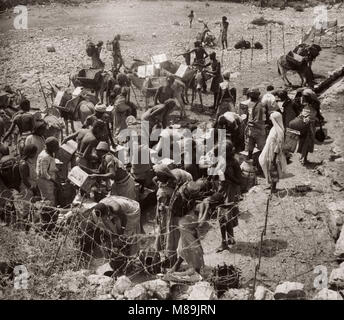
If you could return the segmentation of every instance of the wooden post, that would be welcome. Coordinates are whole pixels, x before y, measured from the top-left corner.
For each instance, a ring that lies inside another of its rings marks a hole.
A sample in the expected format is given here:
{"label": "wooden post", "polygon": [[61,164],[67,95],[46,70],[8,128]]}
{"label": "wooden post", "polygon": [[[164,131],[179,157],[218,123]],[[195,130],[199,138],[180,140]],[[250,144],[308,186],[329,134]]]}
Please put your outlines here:
{"label": "wooden post", "polygon": [[[243,50],[241,46],[240,50],[239,59],[239,70],[241,70],[242,56],[242,50]],[[242,36],[242,40],[243,42],[243,38]]]}
{"label": "wooden post", "polygon": [[252,69],[253,63],[253,57],[254,43],[254,35],[252,35],[251,51],[251,61],[250,66]]}
{"label": "wooden post", "polygon": [[284,29],[284,25],[282,25],[282,34],[283,46],[283,50],[285,56],[285,36]]}
{"label": "wooden post", "polygon": [[270,24],[269,36],[270,34],[270,41],[269,39],[270,45],[270,57],[272,61],[272,29]]}
{"label": "wooden post", "polygon": [[269,52],[268,49],[269,51],[268,47],[269,43],[268,42],[268,32],[266,27],[266,59],[268,64],[268,54]]}

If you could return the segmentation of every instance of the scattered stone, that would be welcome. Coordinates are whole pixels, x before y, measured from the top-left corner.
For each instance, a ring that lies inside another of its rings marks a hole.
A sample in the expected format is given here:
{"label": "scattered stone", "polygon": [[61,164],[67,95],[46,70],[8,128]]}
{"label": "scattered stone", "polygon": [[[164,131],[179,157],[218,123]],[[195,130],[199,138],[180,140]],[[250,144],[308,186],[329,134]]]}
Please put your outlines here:
{"label": "scattered stone", "polygon": [[302,222],[304,220],[304,216],[301,212],[297,212],[295,216],[295,217],[298,222]]}
{"label": "scattered stone", "polygon": [[221,298],[221,300],[249,300],[250,296],[250,291],[247,289],[230,289],[226,291]]}
{"label": "scattered stone", "polygon": [[173,24],[175,26],[180,26],[181,25],[180,22],[176,21],[174,21]]}
{"label": "scattered stone", "polygon": [[273,294],[273,292],[262,286],[258,286],[256,289],[256,291],[254,297],[255,300],[272,300],[274,299]]}
{"label": "scattered stone", "polygon": [[336,241],[338,239],[341,231],[342,226],[344,222],[344,201],[340,201],[338,202],[332,202],[327,205],[328,211],[329,209],[329,213],[326,217],[326,221],[331,235]]}
{"label": "scattered stone", "polygon": [[340,268],[333,269],[330,276],[329,281],[329,285],[331,289],[344,289],[344,267],[338,267]]}
{"label": "scattered stone", "polygon": [[157,298],[161,300],[165,300],[169,298],[170,294],[170,287],[168,283],[160,279],[155,279],[157,280],[153,280],[142,283],[141,284],[147,291],[150,297]]}
{"label": "scattered stone", "polygon": [[152,33],[152,37],[155,38],[156,38],[156,33]]}
{"label": "scattered stone", "polygon": [[130,290],[128,289],[133,285],[131,281],[127,276],[123,275],[124,276],[121,276],[117,279],[113,288],[112,293],[114,296],[119,295],[123,295],[126,290]]}
{"label": "scattered stone", "polygon": [[48,52],[56,52],[55,47],[51,45],[49,45],[46,47]]}
{"label": "scattered stone", "polygon": [[304,299],[306,295],[305,296],[304,286],[302,283],[294,282],[285,282],[277,286],[274,294],[274,298],[277,300],[288,299]]}
{"label": "scattered stone", "polygon": [[338,158],[334,160],[336,163],[344,163],[344,158],[342,157]]}
{"label": "scattered stone", "polygon": [[148,295],[146,290],[141,284],[137,284],[139,285],[136,285],[132,288],[125,291],[124,296],[126,298],[129,300],[146,300],[148,299]]}
{"label": "scattered stone", "polygon": [[334,255],[338,258],[336,259],[343,261],[344,259],[344,226],[343,224],[340,235],[336,243]]}
{"label": "scattered stone", "polygon": [[87,277],[87,280],[90,284],[96,288],[97,292],[97,294],[103,295],[104,294],[109,294],[111,291],[113,284],[113,279],[109,277],[100,275],[91,275]]}
{"label": "scattered stone", "polygon": [[326,288],[323,288],[323,289],[319,291],[313,299],[314,300],[343,300],[343,299],[340,294],[340,293],[337,292]]}
{"label": "scattered stone", "polygon": [[216,298],[216,293],[214,289],[210,284],[209,282],[201,281],[190,287],[190,294],[188,298],[188,300],[215,300]]}

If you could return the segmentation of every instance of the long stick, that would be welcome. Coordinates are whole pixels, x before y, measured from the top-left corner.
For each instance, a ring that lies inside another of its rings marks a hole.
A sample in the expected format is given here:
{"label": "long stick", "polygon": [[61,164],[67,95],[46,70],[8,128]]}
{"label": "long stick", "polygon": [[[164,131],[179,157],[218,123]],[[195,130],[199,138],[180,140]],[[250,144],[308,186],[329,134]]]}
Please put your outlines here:
{"label": "long stick", "polygon": [[270,57],[272,60],[272,33],[271,24],[270,27],[269,33],[270,37]]}
{"label": "long stick", "polygon": [[43,88],[39,77],[38,76],[38,80],[43,96],[45,101],[46,107],[47,108],[49,108],[45,94]]}
{"label": "long stick", "polygon": [[284,56],[285,54],[285,38],[284,25],[282,25],[282,32],[283,46]]}
{"label": "long stick", "polygon": [[254,41],[254,35],[252,35],[251,51],[251,62],[250,66],[252,69],[253,63],[253,55]]}
{"label": "long stick", "polygon": [[265,219],[264,228],[261,234],[260,245],[259,250],[259,254],[258,263],[255,268],[255,272],[253,285],[251,298],[253,301],[254,297],[256,284],[256,280],[258,272],[260,268],[261,260],[262,253],[263,239],[266,234],[267,225],[268,215],[269,204],[272,194],[270,193],[267,200],[266,208]]}
{"label": "long stick", "polygon": [[266,60],[268,64],[268,54],[269,52],[268,49],[269,51],[268,46],[269,46],[268,39],[268,32],[266,27]]}

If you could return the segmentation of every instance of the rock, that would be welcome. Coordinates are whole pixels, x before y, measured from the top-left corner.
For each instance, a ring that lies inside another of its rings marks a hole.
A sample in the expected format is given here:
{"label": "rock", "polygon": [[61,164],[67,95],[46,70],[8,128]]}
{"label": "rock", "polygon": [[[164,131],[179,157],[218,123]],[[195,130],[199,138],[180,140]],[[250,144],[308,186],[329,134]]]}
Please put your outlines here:
{"label": "rock", "polygon": [[343,300],[343,299],[339,293],[335,291],[325,288],[324,288],[318,292],[314,298],[313,296],[313,300]]}
{"label": "rock", "polygon": [[153,280],[142,283],[141,284],[148,292],[148,293],[151,297],[160,299],[161,300],[165,300],[169,298],[170,294],[170,287],[168,283],[160,279],[156,279],[158,280]]}
{"label": "rock", "polygon": [[132,285],[132,283],[130,279],[127,276],[123,275],[117,279],[112,291],[112,293],[114,296],[119,295],[123,295],[126,290],[130,290],[129,289]]}
{"label": "rock", "polygon": [[110,293],[113,285],[113,279],[109,277],[100,275],[91,275],[87,277],[87,281],[97,290],[97,294],[106,294]]}
{"label": "rock", "polygon": [[304,219],[304,215],[302,213],[298,212],[297,212],[295,216],[295,217],[298,222],[302,222]]}
{"label": "rock", "polygon": [[129,300],[146,300],[148,299],[148,295],[146,290],[141,284],[137,284],[139,285],[136,285],[132,288],[125,291],[124,296],[126,298]]}
{"label": "rock", "polygon": [[49,45],[46,47],[48,52],[56,52],[55,47],[51,45]]}
{"label": "rock", "polygon": [[254,297],[255,300],[273,300],[273,292],[262,286],[258,286],[256,289],[256,291]]}
{"label": "rock", "polygon": [[344,260],[344,226],[343,224],[340,235],[337,241],[335,246],[335,250],[334,254],[337,258],[339,260]]}
{"label": "rock", "polygon": [[97,268],[96,273],[98,275],[108,275],[105,273],[112,273],[113,271],[113,270],[110,265],[109,263],[106,263]]}
{"label": "rock", "polygon": [[296,282],[284,282],[276,287],[274,295],[275,300],[286,299],[301,299],[305,298],[305,296],[304,285],[300,283]]}
{"label": "rock", "polygon": [[156,33],[152,33],[152,37],[155,38],[156,38]]}
{"label": "rock", "polygon": [[326,217],[326,221],[331,235],[336,241],[338,239],[341,231],[342,226],[344,222],[344,201],[340,201],[338,202],[332,202],[327,205],[328,210],[329,208],[329,213]]}
{"label": "rock", "polygon": [[188,300],[215,300],[216,298],[216,293],[214,289],[210,284],[209,282],[202,281],[197,283],[189,288],[190,296],[189,294]]}
{"label": "rock", "polygon": [[181,25],[180,22],[176,21],[174,21],[173,24],[175,26],[180,26]]}
{"label": "rock", "polygon": [[336,289],[334,290],[340,289],[344,289],[344,268],[342,267],[338,267],[340,268],[333,269],[330,276],[329,281],[329,285],[331,289]]}
{"label": "rock", "polygon": [[336,163],[344,163],[344,158],[342,157],[338,158],[334,160]]}
{"label": "rock", "polygon": [[249,300],[250,298],[250,291],[247,289],[228,289],[221,298],[221,300]]}

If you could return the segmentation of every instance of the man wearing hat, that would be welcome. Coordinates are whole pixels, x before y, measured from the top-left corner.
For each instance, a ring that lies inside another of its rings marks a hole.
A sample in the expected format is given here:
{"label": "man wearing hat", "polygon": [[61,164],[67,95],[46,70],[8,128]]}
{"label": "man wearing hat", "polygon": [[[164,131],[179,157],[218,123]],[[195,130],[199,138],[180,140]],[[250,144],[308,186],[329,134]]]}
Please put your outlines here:
{"label": "man wearing hat", "polygon": [[253,151],[256,145],[261,152],[265,146],[266,136],[266,110],[262,104],[260,98],[260,92],[258,88],[253,88],[248,91],[248,95],[250,99],[248,104],[247,117],[248,121],[246,129],[246,149],[248,152],[248,158],[252,160]]}
{"label": "man wearing hat", "polygon": [[[100,165],[96,173],[91,175],[92,178],[96,178],[106,180],[108,190],[111,190],[111,194],[125,197],[133,200],[137,200],[136,188],[135,187],[135,182],[131,175],[127,171],[122,162],[111,153],[108,143],[101,141],[103,142],[99,142],[96,148],[96,152],[97,156],[100,161]],[[110,185],[110,179],[114,181],[111,187]]]}
{"label": "man wearing hat", "polygon": [[171,75],[166,78],[166,85],[164,86],[160,86],[157,91],[154,100],[154,104],[156,105],[160,103],[162,104],[165,103],[166,100],[175,98],[174,97],[174,91],[172,87],[173,84],[175,80],[173,76]]}

